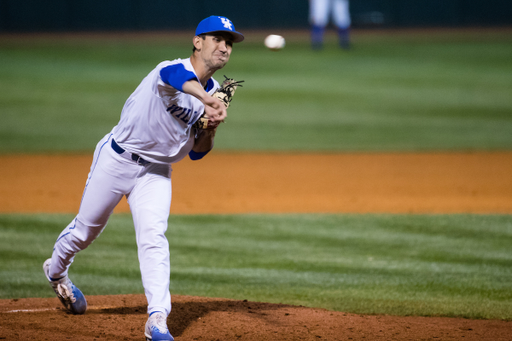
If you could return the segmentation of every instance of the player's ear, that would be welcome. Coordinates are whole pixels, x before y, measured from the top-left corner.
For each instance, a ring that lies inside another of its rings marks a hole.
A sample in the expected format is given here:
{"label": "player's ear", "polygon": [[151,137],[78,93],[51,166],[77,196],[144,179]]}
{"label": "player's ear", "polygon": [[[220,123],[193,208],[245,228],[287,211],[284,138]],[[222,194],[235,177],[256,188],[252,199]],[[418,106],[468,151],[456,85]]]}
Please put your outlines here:
{"label": "player's ear", "polygon": [[202,43],[203,39],[202,40],[200,36],[194,36],[193,40],[193,44],[196,50],[200,51],[202,47]]}

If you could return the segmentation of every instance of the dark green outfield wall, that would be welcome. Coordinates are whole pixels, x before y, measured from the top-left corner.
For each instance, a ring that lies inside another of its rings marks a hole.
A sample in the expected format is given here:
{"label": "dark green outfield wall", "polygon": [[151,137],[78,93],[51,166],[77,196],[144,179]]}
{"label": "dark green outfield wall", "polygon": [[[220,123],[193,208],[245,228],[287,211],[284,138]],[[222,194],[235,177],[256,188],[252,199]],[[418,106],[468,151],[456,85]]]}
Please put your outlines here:
{"label": "dark green outfield wall", "polygon": [[[142,30],[187,29],[194,28],[199,20],[213,14],[226,16],[233,20],[237,28],[299,28],[308,26],[308,0],[269,0],[228,2],[224,1],[188,0],[175,1],[169,0],[0,0],[0,31],[66,31],[99,30]],[[512,25],[512,0],[350,0],[351,12],[354,27],[395,27],[460,26],[501,26]]]}

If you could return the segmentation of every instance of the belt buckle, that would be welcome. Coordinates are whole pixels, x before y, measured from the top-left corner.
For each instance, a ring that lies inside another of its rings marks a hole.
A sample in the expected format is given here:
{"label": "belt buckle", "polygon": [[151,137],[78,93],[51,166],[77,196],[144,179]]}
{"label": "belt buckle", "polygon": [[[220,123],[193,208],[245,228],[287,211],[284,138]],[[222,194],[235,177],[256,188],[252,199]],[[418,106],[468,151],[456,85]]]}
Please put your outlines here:
{"label": "belt buckle", "polygon": [[136,163],[140,165],[144,165],[145,161],[145,160],[138,155],[136,154],[132,154],[132,160],[136,162]]}

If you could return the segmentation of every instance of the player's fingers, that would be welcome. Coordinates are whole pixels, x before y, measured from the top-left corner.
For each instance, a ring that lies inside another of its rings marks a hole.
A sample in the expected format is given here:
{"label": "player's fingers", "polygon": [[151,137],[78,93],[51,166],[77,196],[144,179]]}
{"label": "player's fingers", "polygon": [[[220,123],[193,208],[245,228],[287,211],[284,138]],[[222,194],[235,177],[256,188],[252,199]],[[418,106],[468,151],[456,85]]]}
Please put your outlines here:
{"label": "player's fingers", "polygon": [[210,106],[205,106],[205,112],[211,121],[220,121],[224,120],[227,116],[227,112],[225,107],[223,106],[219,108],[215,108]]}
{"label": "player's fingers", "polygon": [[223,109],[218,117],[217,121],[223,121],[227,116],[227,111],[225,107],[221,109]]}
{"label": "player's fingers", "polygon": [[221,122],[222,121],[227,117],[227,115],[224,111],[224,114],[220,114],[215,116],[209,116],[210,120],[215,121]]}
{"label": "player's fingers", "polygon": [[213,101],[212,100],[211,105],[206,105],[205,107],[205,111],[210,119],[214,121],[220,121],[224,120],[227,116],[227,112],[226,108],[222,102],[217,99]]}
{"label": "player's fingers", "polygon": [[218,121],[223,121],[227,116],[227,109],[223,102],[220,100],[216,98],[215,98],[217,103],[218,103],[220,111],[218,119]]}

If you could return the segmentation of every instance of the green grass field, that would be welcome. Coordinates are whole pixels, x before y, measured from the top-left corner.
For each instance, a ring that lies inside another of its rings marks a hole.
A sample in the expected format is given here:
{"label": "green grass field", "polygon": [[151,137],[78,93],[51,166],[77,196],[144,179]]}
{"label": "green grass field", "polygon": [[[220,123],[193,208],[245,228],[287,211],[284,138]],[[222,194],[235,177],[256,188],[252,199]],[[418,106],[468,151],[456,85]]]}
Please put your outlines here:
{"label": "green grass field", "polygon": [[[245,81],[230,109],[228,123],[217,136],[216,147],[225,150],[366,151],[455,150],[512,149],[512,36],[506,31],[493,33],[451,33],[394,35],[378,34],[355,35],[354,49],[348,53],[337,49],[332,42],[321,53],[310,50],[307,35],[291,37],[286,49],[276,53],[265,49],[258,38],[249,36],[248,41],[235,46],[231,62],[215,76],[221,80],[223,74]],[[192,44],[180,36],[173,39],[171,33],[167,39],[84,39],[0,39],[0,105],[1,109],[0,153],[74,151],[90,151],[99,139],[117,123],[124,102],[146,74],[162,60],[189,57]]]}
{"label": "green grass field", "polygon": [[[512,220],[509,216],[463,215],[200,215],[196,216],[172,216],[167,234],[170,244],[172,269],[171,282],[173,293],[288,303],[350,312],[407,315],[432,315],[512,319],[512,251]],[[31,296],[52,297],[53,293],[44,279],[42,263],[51,251],[56,237],[73,217],[60,215],[4,215],[0,217],[1,282],[0,297],[8,298]],[[129,215],[116,215],[95,243],[75,257],[71,278],[89,295],[121,293],[143,293],[138,265],[133,224]]]}
{"label": "green grass field", "polygon": [[[512,142],[512,36],[509,31],[476,31],[354,33],[354,48],[348,52],[337,49],[331,37],[324,51],[310,51],[307,34],[289,36],[285,50],[273,53],[263,48],[261,32],[235,47],[230,64],[218,74],[245,80],[230,108],[228,121],[218,134],[216,149],[239,151],[328,151],[335,152],[511,150]],[[171,216],[168,236],[171,247],[171,281],[173,294],[210,296],[296,304],[350,312],[407,315],[433,315],[512,319],[512,215],[318,215],[253,215]],[[124,37],[0,37],[0,153],[90,153],[97,141],[117,123],[123,103],[144,76],[161,60],[190,56],[191,44],[179,35],[149,39]],[[53,294],[42,274],[41,265],[51,252],[53,242],[72,216],[4,214],[0,216],[0,298],[49,297]],[[142,293],[133,226],[129,215],[115,215],[99,239],[76,257],[70,276],[86,294]]]}

